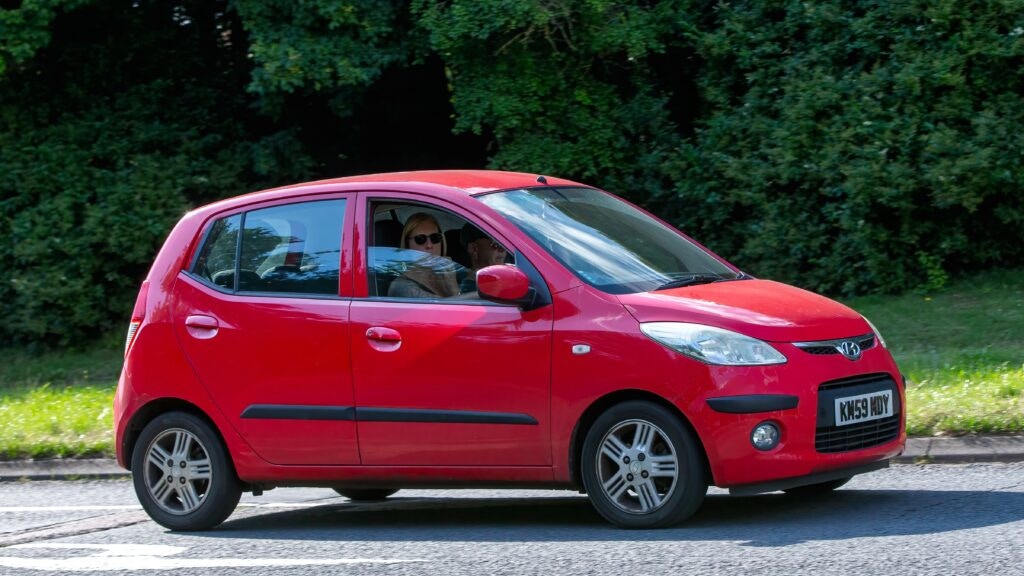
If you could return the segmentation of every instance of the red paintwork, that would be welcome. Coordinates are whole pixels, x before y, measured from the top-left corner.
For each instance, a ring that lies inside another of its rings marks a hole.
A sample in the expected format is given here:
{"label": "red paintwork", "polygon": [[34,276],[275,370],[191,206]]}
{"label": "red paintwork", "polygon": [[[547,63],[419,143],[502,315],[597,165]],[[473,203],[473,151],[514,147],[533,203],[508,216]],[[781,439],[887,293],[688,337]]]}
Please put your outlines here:
{"label": "red paintwork", "polygon": [[[363,465],[464,465],[493,466],[550,465],[549,392],[549,363],[552,319],[550,307],[526,313],[512,307],[355,300],[351,305],[352,367],[356,406],[371,408],[397,408],[517,413],[528,414],[538,419],[538,425],[450,424],[394,422],[359,422],[359,443]],[[400,344],[383,349],[363,336],[377,327],[388,327],[400,334]]]}
{"label": "red paintwork", "polygon": [[639,322],[666,321],[681,321],[718,326],[771,342],[791,342],[827,340],[871,333],[871,329],[859,314],[833,300],[792,286],[764,280],[714,283],[657,292],[622,295],[619,300]]}
{"label": "red paintwork", "polygon": [[[449,190],[458,191],[468,194],[477,194],[514,188],[539,187],[538,175],[501,171],[475,170],[435,170],[433,171],[415,171],[351,176],[283,187],[275,190],[287,190],[315,185],[320,186],[332,186],[352,184],[373,184],[375,189],[416,189],[424,185],[437,185]],[[559,178],[543,176],[547,185],[562,185],[579,186],[576,182]]]}
{"label": "red paintwork", "polygon": [[[198,378],[234,429],[241,434],[261,457],[274,464],[359,464],[355,422],[348,421],[306,420],[257,420],[240,418],[244,409],[253,404],[280,404],[353,406],[353,389],[348,357],[349,332],[343,328],[350,318],[348,301],[292,298],[262,298],[227,296],[211,290],[192,278],[182,275],[177,282],[171,320],[181,348],[195,370]],[[196,311],[218,317],[219,326],[215,337],[191,334],[185,318]]]}
{"label": "red paintwork", "polygon": [[501,300],[510,301],[517,300],[527,295],[529,288],[529,280],[524,273],[514,266],[500,265],[487,267],[479,271],[477,275],[477,287],[480,292]]}
{"label": "red paintwork", "polygon": [[[715,484],[726,487],[797,476],[889,458],[902,451],[906,435],[878,447],[837,454],[820,454],[813,450],[817,386],[824,381],[866,373],[887,373],[899,383],[903,380],[887,349],[875,345],[855,363],[838,356],[814,356],[789,343],[869,334],[871,329],[857,313],[829,299],[779,283],[757,280],[715,283],[652,293],[612,296],[585,285],[517,229],[472,196],[502,189],[540,185],[536,175],[478,171],[436,171],[364,176],[304,184],[228,199],[190,212],[174,228],[155,261],[132,317],[143,321],[128,352],[114,401],[118,463],[128,468],[132,441],[165,403],[177,409],[187,405],[207,416],[223,437],[241,480],[262,485],[375,485],[379,486],[494,485],[572,486],[577,480],[575,455],[587,410],[611,395],[645,396],[673,407],[692,428],[703,445]],[[411,303],[367,298],[366,228],[368,202],[381,197],[430,203],[466,218],[529,260],[544,278],[553,303],[527,312],[511,306],[473,303]],[[208,222],[230,213],[304,199],[347,198],[338,299],[231,296],[216,291],[185,274]],[[789,358],[786,364],[754,367],[708,366],[666,348],[639,333],[638,321],[674,321],[706,323],[770,341]],[[244,419],[241,412],[251,404],[288,404],[529,414],[537,425]],[[709,397],[761,393],[798,395],[797,409],[757,414],[725,414],[712,411],[704,401]],[[748,437],[752,426],[769,418],[781,424],[782,444],[767,453],[752,449]],[[572,354],[576,343],[591,346],[589,355]],[[576,184],[548,177],[548,185]]]}

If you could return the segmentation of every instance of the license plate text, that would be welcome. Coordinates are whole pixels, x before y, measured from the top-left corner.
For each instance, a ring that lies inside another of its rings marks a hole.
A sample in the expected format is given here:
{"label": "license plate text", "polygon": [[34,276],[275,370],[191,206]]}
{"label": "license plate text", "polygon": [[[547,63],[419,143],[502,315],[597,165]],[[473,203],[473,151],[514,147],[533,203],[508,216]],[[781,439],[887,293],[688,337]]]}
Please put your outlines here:
{"label": "license plate text", "polygon": [[893,416],[892,393],[889,389],[862,395],[835,399],[835,420],[836,426],[841,426]]}

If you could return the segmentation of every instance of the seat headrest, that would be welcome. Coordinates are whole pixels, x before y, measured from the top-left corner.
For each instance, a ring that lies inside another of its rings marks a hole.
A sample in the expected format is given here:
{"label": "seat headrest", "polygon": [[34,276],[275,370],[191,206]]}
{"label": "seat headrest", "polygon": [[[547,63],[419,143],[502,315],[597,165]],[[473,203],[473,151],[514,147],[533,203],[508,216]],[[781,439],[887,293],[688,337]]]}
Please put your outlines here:
{"label": "seat headrest", "polygon": [[399,247],[403,226],[398,220],[382,220],[374,222],[374,236],[372,242],[373,246],[384,246]]}

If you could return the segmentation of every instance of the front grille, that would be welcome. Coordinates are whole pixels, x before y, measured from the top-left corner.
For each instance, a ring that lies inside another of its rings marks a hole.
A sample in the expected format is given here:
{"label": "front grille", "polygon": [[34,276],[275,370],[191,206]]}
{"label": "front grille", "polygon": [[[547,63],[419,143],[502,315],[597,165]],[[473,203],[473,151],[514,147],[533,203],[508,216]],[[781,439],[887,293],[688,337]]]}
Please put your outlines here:
{"label": "front grille", "polygon": [[833,453],[844,452],[866,448],[883,444],[897,438],[899,431],[900,414],[895,414],[889,418],[862,423],[849,425],[837,428],[833,426],[816,430],[815,445],[816,451],[823,453]]}
{"label": "front grille", "polygon": [[893,382],[890,376],[884,373],[877,373],[873,374],[868,374],[836,380],[825,382],[818,387],[819,392],[830,391],[861,386],[867,384],[874,384],[885,385]]}
{"label": "front grille", "polygon": [[[892,441],[898,437],[902,410],[897,383],[887,374],[869,374],[823,383],[818,388],[818,416],[815,439],[815,449],[821,453],[839,453],[877,446]],[[835,426],[834,406],[835,399],[886,390],[892,390],[893,415],[885,418],[841,426]]]}
{"label": "front grille", "polygon": [[874,333],[866,335],[852,338],[827,341],[809,342],[804,342],[794,343],[795,346],[808,353],[816,355],[832,355],[840,353],[838,347],[844,340],[851,340],[857,343],[863,352],[874,347],[876,343]]}

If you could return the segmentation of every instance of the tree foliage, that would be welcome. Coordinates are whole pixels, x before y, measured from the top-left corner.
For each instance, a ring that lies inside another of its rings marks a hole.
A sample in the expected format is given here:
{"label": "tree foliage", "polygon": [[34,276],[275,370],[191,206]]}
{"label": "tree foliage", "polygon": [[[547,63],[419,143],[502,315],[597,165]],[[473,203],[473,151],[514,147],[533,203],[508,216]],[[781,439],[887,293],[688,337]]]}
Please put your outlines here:
{"label": "tree foliage", "polygon": [[[667,85],[681,77],[692,77],[694,67],[688,64],[689,47],[670,46],[686,33],[693,10],[689,1],[666,1],[651,4],[603,1],[579,2],[454,0],[446,3],[416,2],[412,5],[422,27],[430,32],[430,48],[443,55],[450,74],[457,130],[478,133],[492,131],[499,146],[490,159],[493,167],[564,175],[599,183],[641,202],[665,183],[659,181],[659,165],[679,140],[678,128],[671,118],[670,101],[673,95]],[[672,56],[670,67],[661,63]]]}
{"label": "tree foliage", "polygon": [[[168,229],[191,205],[246,191],[250,185],[276,183],[282,171],[293,177],[306,177],[301,151],[286,131],[261,133],[246,124],[249,71],[245,66],[245,43],[236,44],[237,27],[222,4],[198,0],[193,3],[113,3],[51,2],[50,16],[66,8],[45,30],[53,38],[37,46],[31,58],[16,50],[0,82],[0,219],[8,237],[0,251],[5,278],[0,287],[0,309],[7,320],[2,333],[4,341],[70,344],[122,323],[141,279]],[[40,33],[35,26],[25,29],[25,39],[5,35],[6,46],[31,46]],[[30,12],[37,8],[27,1],[19,11]]]}
{"label": "tree foliage", "polygon": [[675,167],[678,184],[670,197],[677,210],[677,220],[698,231],[754,270],[823,291],[847,294],[940,285],[946,272],[1020,263],[1024,142],[1024,78],[1020,73],[1024,57],[1024,2],[805,2],[765,1],[718,4],[697,44],[705,68],[699,80],[707,111]]}
{"label": "tree foliage", "polygon": [[332,91],[345,87],[367,87],[379,78],[385,67],[404,62],[409,48],[405,39],[408,29],[400,21],[403,5],[385,0],[356,0],[345,2],[333,0],[313,0],[301,2],[290,0],[240,0],[235,5],[249,34],[252,58],[260,64],[253,70],[252,89],[263,94],[298,91],[305,89]]}
{"label": "tree foliage", "polygon": [[75,343],[125,321],[134,292],[169,227],[191,205],[267,186],[309,178],[392,169],[486,166],[566,176],[595,184],[640,202],[752,273],[835,294],[941,287],[948,274],[1024,262],[1024,169],[1024,1],[924,0],[877,1],[523,0],[1,0],[0,5],[0,222],[9,235],[0,255],[7,277],[0,285],[1,342]]}

